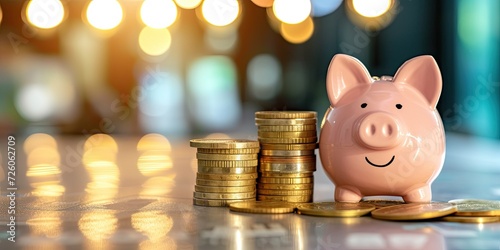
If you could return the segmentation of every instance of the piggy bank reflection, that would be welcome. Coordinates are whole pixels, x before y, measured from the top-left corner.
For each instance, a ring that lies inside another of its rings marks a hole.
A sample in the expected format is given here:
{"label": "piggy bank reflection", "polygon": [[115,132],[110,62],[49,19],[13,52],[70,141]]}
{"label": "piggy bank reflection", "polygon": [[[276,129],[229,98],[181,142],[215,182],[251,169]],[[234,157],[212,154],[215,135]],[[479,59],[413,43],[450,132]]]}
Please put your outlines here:
{"label": "piggy bank reflection", "polygon": [[384,76],[379,79],[372,79],[368,71],[360,61],[350,56],[338,54],[332,58],[328,71],[326,84],[328,97],[331,105],[324,116],[321,128],[319,151],[321,160],[326,173],[335,185],[335,200],[341,202],[357,202],[364,196],[380,195],[401,196],[407,202],[428,202],[432,200],[431,184],[441,171],[445,156],[445,137],[441,119],[436,109],[436,105],[440,96],[442,85],[440,70],[432,56],[418,56],[404,63],[393,77]]}

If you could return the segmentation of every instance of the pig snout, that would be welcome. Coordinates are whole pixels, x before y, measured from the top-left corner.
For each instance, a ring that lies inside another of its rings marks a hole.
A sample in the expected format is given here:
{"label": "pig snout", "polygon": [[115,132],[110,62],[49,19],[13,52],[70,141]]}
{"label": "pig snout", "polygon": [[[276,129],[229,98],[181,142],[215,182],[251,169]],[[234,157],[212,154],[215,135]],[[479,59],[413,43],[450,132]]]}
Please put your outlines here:
{"label": "pig snout", "polygon": [[374,112],[376,113],[371,113],[363,117],[358,121],[359,127],[357,132],[357,136],[359,140],[362,145],[368,148],[381,150],[393,148],[399,144],[401,137],[401,126],[397,119],[393,116],[387,113],[381,112]]}

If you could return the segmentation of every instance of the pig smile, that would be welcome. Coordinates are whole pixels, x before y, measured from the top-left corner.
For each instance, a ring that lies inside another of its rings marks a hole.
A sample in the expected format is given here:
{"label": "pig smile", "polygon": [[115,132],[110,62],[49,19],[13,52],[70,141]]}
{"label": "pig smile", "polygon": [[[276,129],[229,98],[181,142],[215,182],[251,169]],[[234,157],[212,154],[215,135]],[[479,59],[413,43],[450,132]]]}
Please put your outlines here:
{"label": "pig smile", "polygon": [[391,159],[388,163],[381,165],[375,164],[370,161],[366,156],[365,158],[366,162],[375,167],[384,167],[388,166],[392,163],[395,158],[395,155],[393,155]]}

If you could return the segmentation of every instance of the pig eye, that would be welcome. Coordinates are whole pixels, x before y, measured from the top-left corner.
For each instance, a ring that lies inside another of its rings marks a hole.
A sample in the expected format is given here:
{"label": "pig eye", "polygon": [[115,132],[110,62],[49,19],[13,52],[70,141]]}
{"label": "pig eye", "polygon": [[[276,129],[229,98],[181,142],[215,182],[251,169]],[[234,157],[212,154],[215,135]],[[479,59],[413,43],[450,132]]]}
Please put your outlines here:
{"label": "pig eye", "polygon": [[361,108],[363,108],[367,107],[367,103],[362,103],[361,106]]}
{"label": "pig eye", "polygon": [[400,104],[396,104],[396,108],[398,109],[402,109],[403,106]]}

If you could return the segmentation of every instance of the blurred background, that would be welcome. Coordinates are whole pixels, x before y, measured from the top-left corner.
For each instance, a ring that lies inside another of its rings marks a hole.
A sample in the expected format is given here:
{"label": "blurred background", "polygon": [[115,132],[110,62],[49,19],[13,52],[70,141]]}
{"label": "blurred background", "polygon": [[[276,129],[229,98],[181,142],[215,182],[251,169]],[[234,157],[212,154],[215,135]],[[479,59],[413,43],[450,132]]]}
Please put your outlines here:
{"label": "blurred background", "polygon": [[495,0],[470,1],[466,0],[343,0],[92,0],[34,0],[28,1],[0,0],[0,130],[6,133],[48,133],[84,135],[97,133],[122,134],[158,133],[173,138],[215,132],[228,132],[253,127],[253,113],[258,110],[315,110],[320,118],[329,106],[325,88],[325,77],[329,62],[335,53],[345,53],[359,58],[374,76],[393,75],[403,62],[418,55],[430,54],[437,60],[443,75],[443,92],[438,107],[447,131],[500,140],[500,38],[500,2]]}

